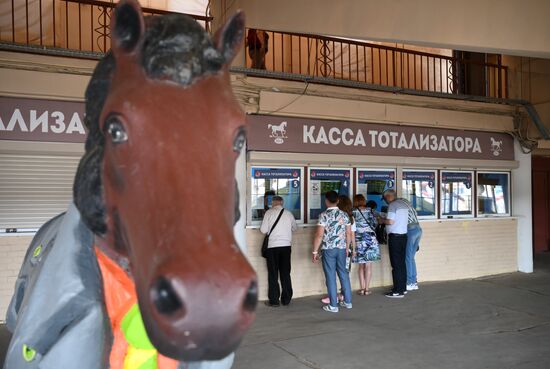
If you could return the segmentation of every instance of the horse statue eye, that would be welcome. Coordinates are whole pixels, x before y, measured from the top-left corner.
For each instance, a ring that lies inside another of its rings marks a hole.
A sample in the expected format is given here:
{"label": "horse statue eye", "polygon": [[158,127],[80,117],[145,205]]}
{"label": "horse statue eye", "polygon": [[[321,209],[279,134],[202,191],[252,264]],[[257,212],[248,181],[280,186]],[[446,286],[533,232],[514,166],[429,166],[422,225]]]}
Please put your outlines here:
{"label": "horse statue eye", "polygon": [[240,152],[244,146],[246,141],[246,134],[244,129],[240,128],[237,133],[234,140],[233,147],[233,151],[240,153]]}
{"label": "horse statue eye", "polygon": [[113,143],[122,143],[128,141],[128,136],[122,124],[118,119],[113,117],[108,119],[107,124],[107,131]]}

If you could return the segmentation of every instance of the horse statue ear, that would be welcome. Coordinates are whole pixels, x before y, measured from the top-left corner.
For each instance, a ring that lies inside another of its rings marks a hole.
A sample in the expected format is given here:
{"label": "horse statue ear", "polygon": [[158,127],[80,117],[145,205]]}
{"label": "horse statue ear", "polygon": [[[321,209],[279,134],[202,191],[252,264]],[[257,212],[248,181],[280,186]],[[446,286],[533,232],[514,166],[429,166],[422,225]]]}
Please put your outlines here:
{"label": "horse statue ear", "polygon": [[121,52],[130,53],[134,51],[140,42],[143,36],[145,27],[142,12],[139,3],[135,0],[121,0],[115,9],[111,28],[112,40],[112,48],[114,53],[117,54]]}
{"label": "horse statue ear", "polygon": [[213,38],[217,49],[219,50],[223,57],[226,65],[230,64],[240,49],[243,43],[245,30],[245,19],[244,12],[238,10],[215,34]]}

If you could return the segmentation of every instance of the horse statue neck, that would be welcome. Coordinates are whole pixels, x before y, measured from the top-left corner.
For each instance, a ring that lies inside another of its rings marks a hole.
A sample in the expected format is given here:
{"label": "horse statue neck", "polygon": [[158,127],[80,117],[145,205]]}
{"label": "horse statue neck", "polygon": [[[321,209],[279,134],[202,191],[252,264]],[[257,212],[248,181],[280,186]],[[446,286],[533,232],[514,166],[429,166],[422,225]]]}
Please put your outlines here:
{"label": "horse statue neck", "polygon": [[113,342],[111,348],[109,361],[111,368],[168,369],[174,369],[178,368],[178,362],[159,354],[148,338],[137,302],[137,298],[134,283],[120,266],[107,256],[97,247],[97,246],[94,247],[102,277],[105,304],[113,335]]}
{"label": "horse statue neck", "polygon": [[124,269],[95,246],[94,234],[81,222],[80,213],[72,203],[67,212],[52,219],[40,228],[29,247],[16,283],[15,292],[8,309],[7,318],[7,327],[13,334],[6,356],[5,368],[14,369],[40,368],[45,369],[70,368],[78,364],[79,369],[227,369],[232,366],[233,354],[222,360],[187,363],[178,362],[160,355],[151,344],[145,330],[137,302],[134,283]]}

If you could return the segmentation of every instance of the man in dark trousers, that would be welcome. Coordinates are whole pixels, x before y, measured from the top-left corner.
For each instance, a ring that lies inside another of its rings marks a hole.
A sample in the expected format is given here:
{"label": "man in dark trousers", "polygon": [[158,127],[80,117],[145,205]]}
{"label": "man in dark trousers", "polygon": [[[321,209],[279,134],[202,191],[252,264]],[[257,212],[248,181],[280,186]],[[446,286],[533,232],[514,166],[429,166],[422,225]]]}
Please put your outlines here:
{"label": "man in dark trousers", "polygon": [[[272,199],[272,208],[265,213],[260,229],[263,234],[269,234],[269,240],[266,258],[268,274],[268,296],[269,300],[265,304],[272,307],[277,307],[281,304],[286,305],[290,304],[293,293],[290,273],[291,271],[291,255],[292,233],[298,228],[293,214],[289,211],[283,208],[283,198],[275,195]],[[279,287],[279,277],[281,284],[281,290]]]}
{"label": "man in dark trousers", "polygon": [[386,231],[388,235],[388,243],[390,262],[392,269],[393,289],[385,296],[391,298],[403,298],[406,291],[407,274],[406,265],[407,226],[408,222],[409,206],[401,199],[397,199],[395,190],[391,189],[384,192],[384,198],[388,205],[387,215],[385,219],[379,219],[380,223],[386,224]]}

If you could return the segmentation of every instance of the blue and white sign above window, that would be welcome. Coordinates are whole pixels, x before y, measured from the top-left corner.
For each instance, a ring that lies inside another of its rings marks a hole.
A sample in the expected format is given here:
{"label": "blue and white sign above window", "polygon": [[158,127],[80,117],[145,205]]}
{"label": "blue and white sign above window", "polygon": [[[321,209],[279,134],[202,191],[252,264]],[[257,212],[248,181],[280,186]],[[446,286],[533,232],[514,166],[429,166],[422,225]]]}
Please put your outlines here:
{"label": "blue and white sign above window", "polygon": [[265,213],[271,207],[273,196],[277,195],[283,198],[285,208],[293,213],[297,221],[302,221],[302,215],[302,168],[282,167],[251,167],[250,200],[250,205],[251,215],[250,222],[258,222],[262,220]]}
{"label": "blue and white sign above window", "polygon": [[472,188],[473,172],[459,171],[441,171],[441,216],[450,218],[457,217],[473,216]]}
{"label": "blue and white sign above window", "polygon": [[374,201],[376,204],[376,210],[381,211],[383,207],[388,206],[382,198],[384,191],[391,189],[395,189],[396,170],[392,169],[357,169],[357,193],[364,195],[367,201]]}
{"label": "blue and white sign above window", "polygon": [[432,170],[403,170],[401,183],[402,197],[410,201],[410,202],[417,212],[419,217],[424,218],[435,218],[437,215],[437,210],[436,171]]}
{"label": "blue and white sign above window", "polygon": [[350,197],[352,193],[351,185],[352,181],[351,177],[352,173],[351,169],[315,168],[309,168],[309,186],[308,196],[309,220],[314,221],[318,218],[320,213],[326,209],[324,195],[328,192],[332,190],[336,191],[338,194]]}

